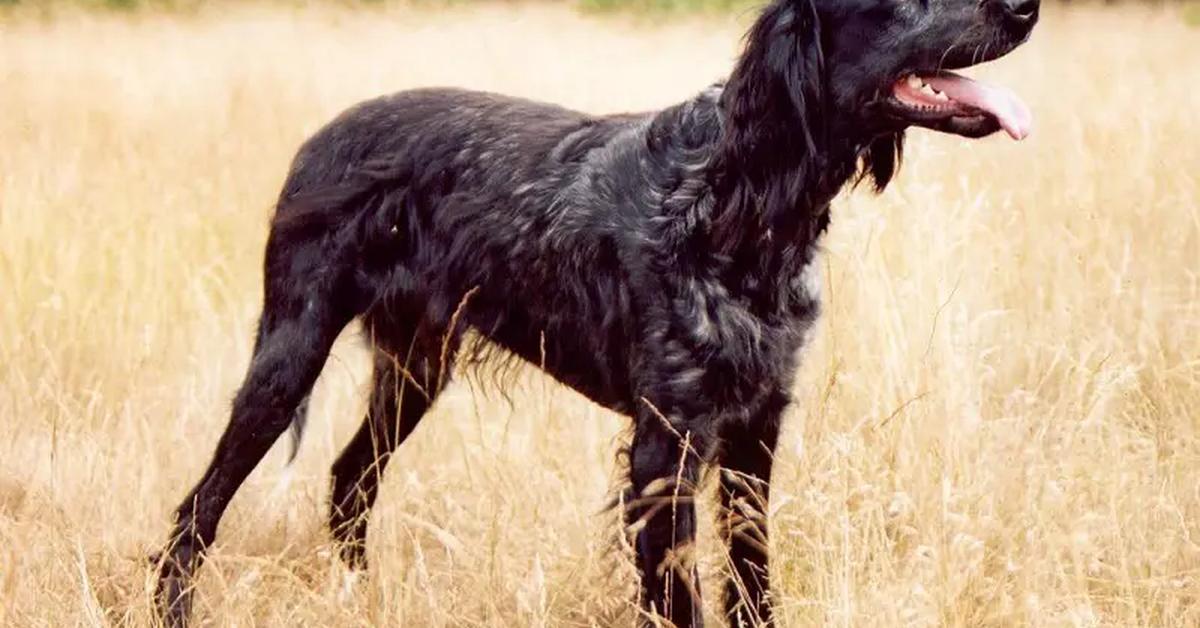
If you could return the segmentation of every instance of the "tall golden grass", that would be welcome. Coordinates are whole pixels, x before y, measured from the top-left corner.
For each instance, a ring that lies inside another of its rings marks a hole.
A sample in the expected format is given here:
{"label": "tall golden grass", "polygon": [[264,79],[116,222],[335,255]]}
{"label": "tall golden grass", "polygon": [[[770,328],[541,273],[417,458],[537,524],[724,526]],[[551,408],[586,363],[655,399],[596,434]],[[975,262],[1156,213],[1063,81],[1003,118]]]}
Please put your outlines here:
{"label": "tall golden grass", "polygon": [[[997,138],[976,143],[914,131],[900,181],[882,198],[856,191],[839,200],[825,248],[826,312],[805,362],[775,474],[773,557],[777,602],[786,626],[1192,626],[1200,624],[1200,72],[1200,34],[1166,11],[1054,8],[1028,47],[978,72],[1024,92],[1038,116],[1038,132],[1024,145]],[[670,24],[583,18],[562,8],[511,5],[433,12],[404,9],[230,8],[181,17],[155,14],[14,16],[0,24],[0,620],[10,626],[148,625],[152,575],[144,557],[165,538],[170,511],[205,466],[247,359],[259,297],[259,261],[272,201],[298,142],[342,108],[368,96],[418,85],[453,84],[550,100],[594,112],[652,108],[686,97],[728,71],[745,18],[693,18]],[[624,422],[530,371],[510,400],[454,386],[393,462],[372,523],[369,578],[350,585],[323,528],[326,469],[362,414],[367,361],[357,332],[347,332],[318,385],[308,439],[292,468],[274,451],[235,499],[200,585],[197,615],[214,625],[603,626],[632,623],[633,573],[626,556],[612,550],[610,518],[603,514]],[[708,531],[702,562],[710,593],[723,561]]]}

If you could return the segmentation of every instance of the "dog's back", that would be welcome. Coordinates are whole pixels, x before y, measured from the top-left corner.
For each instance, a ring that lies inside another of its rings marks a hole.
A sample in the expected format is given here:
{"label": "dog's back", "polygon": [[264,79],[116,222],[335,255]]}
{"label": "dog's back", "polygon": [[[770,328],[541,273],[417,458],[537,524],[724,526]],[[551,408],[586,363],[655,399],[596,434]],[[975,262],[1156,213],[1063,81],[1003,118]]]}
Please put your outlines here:
{"label": "dog's back", "polygon": [[[610,344],[630,300],[617,282],[597,282],[616,261],[618,236],[629,228],[622,221],[645,219],[620,210],[620,201],[603,195],[624,189],[606,178],[613,175],[610,165],[622,148],[621,135],[639,132],[649,118],[642,116],[592,117],[555,106],[484,93],[450,89],[422,89],[371,100],[350,109],[314,135],[300,148],[282,191],[267,253],[268,270],[276,258],[295,265],[297,248],[319,239],[322,249],[354,251],[343,258],[336,254],[312,255],[313,264],[329,266],[328,272],[344,274],[369,330],[394,329],[391,313],[405,310],[439,328],[448,327],[460,308],[464,311],[455,325],[477,329],[495,342],[534,363],[541,364],[565,382],[607,406],[623,402],[611,376],[626,372],[626,351]],[[589,164],[598,157],[606,163],[597,176],[588,176]],[[580,356],[606,356],[605,364],[583,364]],[[570,372],[558,367],[562,356],[573,356]],[[600,382],[588,373],[608,376]]]}

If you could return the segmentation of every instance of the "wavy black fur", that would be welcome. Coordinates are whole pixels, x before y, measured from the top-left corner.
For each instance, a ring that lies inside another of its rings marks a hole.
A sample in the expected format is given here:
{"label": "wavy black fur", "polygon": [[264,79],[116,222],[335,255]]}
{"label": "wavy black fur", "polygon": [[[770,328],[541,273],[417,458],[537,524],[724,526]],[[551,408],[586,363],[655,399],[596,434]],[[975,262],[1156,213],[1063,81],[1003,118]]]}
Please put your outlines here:
{"label": "wavy black fur", "polygon": [[[162,568],[157,602],[167,624],[186,622],[192,576],[226,506],[241,482],[299,412],[337,334],[357,317],[376,348],[375,383],[364,425],[334,465],[330,523],[349,564],[363,566],[366,522],[383,467],[450,378],[456,358],[485,362],[495,347],[530,362],[602,406],[633,417],[634,432],[628,455],[631,480],[624,511],[642,576],[642,607],[683,626],[700,624],[698,579],[685,550],[696,530],[691,498],[703,464],[719,465],[730,561],[726,598],[728,617],[739,622],[771,621],[765,553],[767,484],[781,415],[788,404],[798,350],[818,314],[818,241],[829,225],[829,203],[846,183],[866,176],[881,191],[896,172],[907,122],[880,112],[883,90],[924,59],[953,59],[967,32],[991,43],[994,57],[1015,45],[987,1],[775,0],[749,31],[744,52],[729,79],[676,106],[648,114],[593,116],[526,100],[452,89],[420,89],[372,100],[346,112],[303,144],[284,186],[266,249],[264,305],[252,362],[211,466],[180,508]],[[970,121],[972,134],[996,129],[981,118]]]}

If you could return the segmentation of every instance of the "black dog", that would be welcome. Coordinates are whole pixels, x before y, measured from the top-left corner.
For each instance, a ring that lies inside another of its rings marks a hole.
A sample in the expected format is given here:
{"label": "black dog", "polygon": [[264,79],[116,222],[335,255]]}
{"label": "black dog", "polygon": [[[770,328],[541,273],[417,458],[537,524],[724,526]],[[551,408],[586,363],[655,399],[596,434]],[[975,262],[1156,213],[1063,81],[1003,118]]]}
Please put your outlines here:
{"label": "black dog", "polygon": [[593,401],[634,418],[629,487],[623,503],[641,574],[643,608],[682,627],[701,624],[697,575],[686,556],[697,525],[691,499],[703,465],[718,465],[731,565],[726,592],[727,615],[736,625],[771,621],[768,591],[766,506],[772,455],[803,340],[818,313],[818,242],[829,222],[829,202],[849,180],[868,178],[882,191],[898,166],[905,128],[915,125],[975,138],[1003,128],[1019,140],[1029,131],[1029,113],[1015,96],[945,71],[1000,57],[1026,40],[1037,19],[1039,0],[774,0],[755,23],[731,78],[679,105],[650,114],[597,117],[515,98],[447,89],[410,91],[366,102],[343,114],[301,147],[282,192],[266,249],[264,304],[252,361],[210,468],[178,509],[176,526],[163,556],[156,602],[168,625],[186,623],[191,579],[230,499],[257,462],[297,417],[339,331],[358,317],[376,348],[374,386],[365,423],[332,467],[331,527],[347,563],[362,568],[367,519],[384,466],[444,386],[457,357],[479,357],[482,346],[461,346],[465,329],[535,364]]}

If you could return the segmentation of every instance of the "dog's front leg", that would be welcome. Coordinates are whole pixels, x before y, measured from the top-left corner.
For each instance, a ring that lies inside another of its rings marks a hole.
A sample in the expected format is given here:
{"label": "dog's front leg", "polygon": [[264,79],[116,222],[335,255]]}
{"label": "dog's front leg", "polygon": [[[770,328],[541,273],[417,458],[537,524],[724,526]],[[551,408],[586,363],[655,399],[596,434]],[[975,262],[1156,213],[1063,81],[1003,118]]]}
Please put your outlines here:
{"label": "dog's front leg", "polygon": [[770,600],[768,561],[768,517],[770,477],[780,426],[781,416],[788,403],[786,393],[778,392],[770,397],[764,405],[747,420],[730,421],[722,430],[719,459],[721,486],[720,490],[724,531],[729,553],[730,568],[725,587],[725,607],[730,626],[772,626],[773,618]]}
{"label": "dog's front leg", "polygon": [[694,497],[700,472],[701,456],[708,444],[697,434],[686,430],[684,421],[672,421],[652,408],[639,414],[630,453],[630,486],[625,505],[627,529],[633,539],[642,580],[641,601],[651,625],[659,625],[655,620],[661,616],[679,628],[702,626],[703,621],[699,579],[694,556],[696,524]]}

